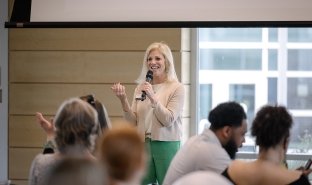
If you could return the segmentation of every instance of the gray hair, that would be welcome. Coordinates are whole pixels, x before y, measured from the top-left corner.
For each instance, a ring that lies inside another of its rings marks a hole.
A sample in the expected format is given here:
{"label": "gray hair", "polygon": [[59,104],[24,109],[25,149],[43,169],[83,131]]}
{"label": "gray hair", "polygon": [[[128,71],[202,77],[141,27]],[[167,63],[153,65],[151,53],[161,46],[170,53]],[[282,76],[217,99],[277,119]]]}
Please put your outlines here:
{"label": "gray hair", "polygon": [[75,148],[80,151],[83,150],[88,150],[92,152],[95,146],[95,142],[97,135],[99,131],[99,125],[97,112],[86,102],[78,98],[71,98],[71,99],[64,101],[58,110],[55,117],[54,122],[56,128],[56,132],[55,141],[58,149],[61,153],[65,153],[69,152]]}

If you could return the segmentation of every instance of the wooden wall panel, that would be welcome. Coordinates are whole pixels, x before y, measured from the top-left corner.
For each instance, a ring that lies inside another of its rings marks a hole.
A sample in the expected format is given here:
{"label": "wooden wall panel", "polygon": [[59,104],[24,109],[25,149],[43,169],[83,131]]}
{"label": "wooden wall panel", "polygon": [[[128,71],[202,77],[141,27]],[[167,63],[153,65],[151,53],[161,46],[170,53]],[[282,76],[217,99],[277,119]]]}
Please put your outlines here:
{"label": "wooden wall panel", "polygon": [[[15,148],[19,147],[26,148],[24,147],[37,148],[41,148],[44,144],[46,140],[46,136],[45,134],[41,128],[37,123],[35,117],[35,115],[32,115],[28,116],[10,116],[9,121],[10,122],[9,129],[9,146]],[[121,116],[111,116],[110,119],[112,123],[112,124],[117,121],[125,119]],[[53,118],[54,115],[46,115],[44,116],[48,119]]]}
{"label": "wooden wall panel", "polygon": [[[10,99],[9,97],[10,105],[9,110],[11,115],[33,115],[38,111],[48,115],[53,115],[62,102],[67,99],[71,97],[77,97],[83,95],[90,94],[94,94],[97,99],[102,102],[106,106],[110,116],[121,116],[122,112],[119,100],[117,98],[113,93],[110,88],[112,84],[11,84],[9,89],[10,91]],[[134,92],[135,85],[126,85],[128,98],[131,100]]]}
{"label": "wooden wall panel", "polygon": [[[9,119],[9,146],[12,147],[42,147],[46,140],[46,136],[42,128],[37,124],[36,119],[34,115],[30,116],[10,116]],[[47,118],[51,118],[51,116],[47,116]]]}
{"label": "wooden wall panel", "polygon": [[[144,51],[140,52],[116,52],[82,51],[12,51],[10,54],[9,72],[10,76],[10,82],[43,82],[48,83],[52,82],[67,83],[111,83],[115,82],[130,83],[134,83],[135,80],[139,75],[143,63]],[[178,76],[181,76],[181,52],[174,52],[175,66]]]}
{"label": "wooden wall panel", "polygon": [[29,170],[31,166],[31,164],[36,155],[42,152],[42,148],[10,148],[9,151],[9,179],[23,180],[27,180],[29,175]]}
{"label": "wooden wall panel", "polygon": [[10,182],[14,185],[29,185],[28,180],[13,180]]}
{"label": "wooden wall panel", "polygon": [[[98,100],[102,102],[106,106],[110,116],[122,116],[121,106],[119,101],[110,89],[111,85],[103,84],[37,84],[11,84],[10,87],[10,105],[9,110],[11,115],[33,115],[38,111],[48,115],[53,115],[62,102],[67,99],[71,97],[78,97],[78,96],[91,93],[95,95]],[[184,116],[189,116],[189,107],[188,98],[190,91],[190,87],[188,84],[185,88],[186,95],[185,100]],[[134,89],[137,85],[126,85],[128,98],[131,104]]]}
{"label": "wooden wall panel", "polygon": [[9,50],[76,50],[85,50],[89,51],[92,50],[99,51],[97,50],[116,51],[145,51],[146,47],[153,42],[158,41],[164,41],[168,43],[173,51],[181,51],[181,29],[161,28],[156,29],[154,28],[139,29],[141,28],[117,29],[101,28],[95,29],[85,29],[87,28],[79,29],[78,28],[72,29],[36,29],[11,29],[9,36],[10,43]]}

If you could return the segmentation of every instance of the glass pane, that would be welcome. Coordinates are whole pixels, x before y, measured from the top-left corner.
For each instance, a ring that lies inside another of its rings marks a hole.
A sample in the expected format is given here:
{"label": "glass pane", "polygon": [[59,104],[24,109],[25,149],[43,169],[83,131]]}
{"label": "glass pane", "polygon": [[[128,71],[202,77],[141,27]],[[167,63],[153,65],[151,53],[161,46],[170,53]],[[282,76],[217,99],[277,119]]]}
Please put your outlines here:
{"label": "glass pane", "polygon": [[288,28],[288,41],[291,42],[312,42],[312,28]]}
{"label": "glass pane", "polygon": [[269,28],[269,42],[277,42],[278,40],[278,29],[276,28]]}
{"label": "glass pane", "polygon": [[260,28],[203,28],[199,29],[199,40],[202,41],[209,41],[214,42],[212,41],[219,42],[261,42],[262,36],[262,29]]}
{"label": "glass pane", "polygon": [[262,49],[200,49],[199,59],[200,63],[200,69],[205,70],[209,70],[213,69],[218,70],[261,70],[262,64],[261,57],[262,59],[261,50]]}
{"label": "glass pane", "polygon": [[269,104],[273,105],[277,103],[277,78],[268,78],[268,104]]}
{"label": "glass pane", "polygon": [[277,58],[277,50],[275,49],[269,49],[268,52],[268,57],[269,57],[268,61],[268,65],[269,71],[276,71],[278,68],[277,63],[278,65]]}
{"label": "glass pane", "polygon": [[288,70],[303,71],[311,71],[312,69],[312,49],[296,50],[298,49],[291,49],[289,50],[288,51]]}
{"label": "glass pane", "polygon": [[290,145],[289,143],[288,153],[291,153],[312,154],[312,125],[311,121],[312,117],[294,117],[294,123],[291,132]]}
{"label": "glass pane", "polygon": [[312,95],[311,97],[312,78],[288,78],[288,82],[287,87],[288,85],[287,92],[288,92],[287,96],[288,108],[293,109],[312,109]]}
{"label": "glass pane", "polygon": [[[232,101],[236,101],[242,104],[247,114],[248,131],[250,130],[251,123],[254,116],[255,108],[255,85],[245,85],[231,84],[229,90],[229,100]],[[254,139],[251,137],[249,132],[248,132],[245,138],[246,140],[242,148],[239,149],[239,151],[244,152],[256,152],[255,144],[254,143]]]}
{"label": "glass pane", "polygon": [[[287,160],[288,168],[289,169],[296,170],[297,168],[301,166],[305,166],[305,165],[307,161],[308,160]],[[308,178],[311,183],[312,178],[312,174],[310,173],[308,177]]]}
{"label": "glass pane", "polygon": [[212,108],[212,85],[210,84],[200,84],[199,89],[199,108],[199,118],[198,133],[200,133],[206,128],[209,126],[208,118],[208,114],[209,112]]}
{"label": "glass pane", "polygon": [[231,86],[230,84],[229,95],[230,96],[229,99],[231,101],[236,101],[242,104],[247,113],[248,123],[250,124],[254,116],[255,108],[255,85],[244,85],[232,84]]}
{"label": "glass pane", "polygon": [[212,106],[212,85],[210,84],[200,84],[200,102],[199,100],[200,108],[200,120],[203,119],[207,119],[208,115],[208,112],[211,110]]}

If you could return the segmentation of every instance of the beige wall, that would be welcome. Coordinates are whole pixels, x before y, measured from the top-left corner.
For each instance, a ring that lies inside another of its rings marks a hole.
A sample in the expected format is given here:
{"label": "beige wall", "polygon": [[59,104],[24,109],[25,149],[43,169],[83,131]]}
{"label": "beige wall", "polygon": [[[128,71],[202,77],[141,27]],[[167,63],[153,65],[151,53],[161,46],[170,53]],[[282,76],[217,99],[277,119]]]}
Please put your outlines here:
{"label": "beige wall", "polygon": [[145,49],[151,43],[155,41],[164,41],[168,43],[174,54],[176,69],[179,77],[185,85],[187,94],[183,117],[184,131],[184,139],[188,137],[189,120],[190,116],[189,109],[189,92],[190,88],[189,71],[190,57],[189,29],[140,29],[134,28],[132,29],[10,29],[9,34],[9,179],[18,184],[27,184],[28,172],[32,160],[37,153],[41,152],[41,148],[45,140],[45,136],[35,121],[34,114],[39,111],[48,116],[53,116],[57,108],[63,100],[70,97],[93,93],[106,106],[111,119],[121,118],[122,114],[119,102],[110,89],[113,82],[121,82],[126,85],[130,99],[135,86],[134,81],[139,74]]}

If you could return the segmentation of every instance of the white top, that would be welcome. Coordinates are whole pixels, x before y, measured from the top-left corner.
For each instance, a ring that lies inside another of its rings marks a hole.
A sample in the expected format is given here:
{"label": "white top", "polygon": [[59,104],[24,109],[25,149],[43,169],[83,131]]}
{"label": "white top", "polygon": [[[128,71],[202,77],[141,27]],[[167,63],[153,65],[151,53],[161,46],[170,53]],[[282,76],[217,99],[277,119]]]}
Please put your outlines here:
{"label": "white top", "polygon": [[173,185],[193,185],[191,184],[198,185],[233,185],[231,182],[221,175],[214,172],[208,171],[196,171],[198,172],[193,172],[184,176],[173,183]]}
{"label": "white top", "polygon": [[229,156],[226,151],[222,147],[220,142],[214,133],[209,129],[205,129],[203,133],[197,136],[194,136],[189,139],[178,152],[175,156],[170,165],[163,183],[163,185],[172,185],[175,181],[183,176],[192,172],[199,171],[212,171],[221,174],[227,167],[230,164],[231,160]]}

